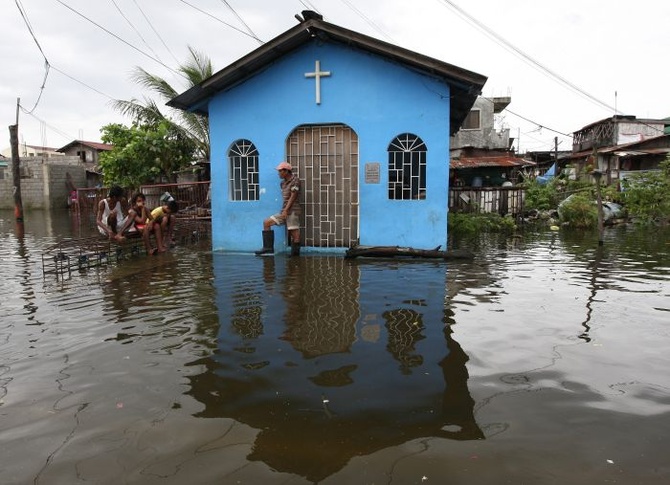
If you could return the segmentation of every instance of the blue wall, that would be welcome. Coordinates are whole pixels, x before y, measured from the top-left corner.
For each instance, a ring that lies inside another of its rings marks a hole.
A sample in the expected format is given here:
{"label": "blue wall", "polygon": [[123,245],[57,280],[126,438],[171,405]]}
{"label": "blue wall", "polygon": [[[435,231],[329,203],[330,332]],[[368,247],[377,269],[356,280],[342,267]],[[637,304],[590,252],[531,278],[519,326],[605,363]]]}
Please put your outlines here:
{"label": "blue wall", "polygon": [[[428,248],[446,244],[449,142],[449,86],[444,82],[376,56],[337,44],[324,44],[312,41],[270,66],[247,81],[215,96],[209,103],[211,142],[212,206],[213,250],[250,251],[260,248],[263,219],[279,211],[282,203],[275,166],[284,159],[286,138],[298,125],[344,123],[353,129],[359,137],[360,243],[364,245],[395,245]],[[427,196],[425,200],[398,201],[388,199],[388,145],[398,135],[408,132],[419,136],[427,146]],[[230,201],[228,182],[229,176],[228,149],[234,141],[242,138],[252,141],[259,151],[261,196],[259,201]],[[304,78],[305,73],[314,71],[316,59],[320,61],[322,71],[331,71],[331,76],[321,79],[321,105],[315,104],[315,79]],[[379,184],[365,184],[365,162],[381,162],[381,179]],[[276,229],[276,251],[285,245],[285,231]]]}

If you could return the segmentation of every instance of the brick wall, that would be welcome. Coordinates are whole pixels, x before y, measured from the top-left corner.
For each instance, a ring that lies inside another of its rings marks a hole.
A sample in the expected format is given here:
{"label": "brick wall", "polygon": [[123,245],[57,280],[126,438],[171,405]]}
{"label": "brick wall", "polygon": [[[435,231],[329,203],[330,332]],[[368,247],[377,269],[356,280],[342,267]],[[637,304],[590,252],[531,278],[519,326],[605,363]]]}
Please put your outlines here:
{"label": "brick wall", "polygon": [[[67,191],[66,178],[68,171],[76,187],[86,187],[86,168],[80,161],[78,157],[62,157],[56,160],[39,157],[32,158],[21,158],[20,168],[21,172],[21,195],[24,209],[39,209],[62,208],[67,207]],[[8,159],[8,166],[0,169],[0,209],[14,209],[12,162]]]}

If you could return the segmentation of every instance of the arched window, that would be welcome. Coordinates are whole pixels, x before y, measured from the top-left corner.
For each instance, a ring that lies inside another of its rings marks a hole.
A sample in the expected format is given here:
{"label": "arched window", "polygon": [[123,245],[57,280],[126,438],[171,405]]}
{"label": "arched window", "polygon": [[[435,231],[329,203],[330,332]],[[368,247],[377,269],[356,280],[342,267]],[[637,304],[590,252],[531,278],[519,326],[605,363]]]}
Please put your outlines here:
{"label": "arched window", "polygon": [[245,139],[241,139],[234,142],[228,152],[228,156],[230,168],[230,178],[229,183],[231,200],[240,201],[259,200],[259,157],[257,149],[251,141]]}
{"label": "arched window", "polygon": [[389,200],[407,200],[426,199],[426,147],[423,141],[416,135],[409,133],[404,133],[395,138],[388,147],[388,178]]}

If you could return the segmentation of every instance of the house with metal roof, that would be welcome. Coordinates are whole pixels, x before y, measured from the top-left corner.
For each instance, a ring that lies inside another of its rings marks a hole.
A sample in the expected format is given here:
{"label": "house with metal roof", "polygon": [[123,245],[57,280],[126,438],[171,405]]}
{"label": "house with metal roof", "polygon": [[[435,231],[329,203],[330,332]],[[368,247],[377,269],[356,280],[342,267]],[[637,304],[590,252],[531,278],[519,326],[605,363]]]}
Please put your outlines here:
{"label": "house with metal roof", "polygon": [[604,176],[603,180],[607,185],[616,184],[631,171],[657,169],[659,163],[668,155],[668,137],[665,133],[667,120],[638,118],[632,115],[616,115],[587,125],[575,132],[573,138],[573,150],[566,162],[570,165],[570,176],[576,178],[590,178],[594,169]]}
{"label": "house with metal roof", "polygon": [[[347,248],[355,244],[424,247],[446,246],[449,167],[449,137],[458,130],[487,80],[484,76],[324,21],[318,14],[304,11],[300,23],[168,102],[170,106],[208,116],[211,142],[212,226],[213,249],[248,252],[260,248],[262,220],[280,210],[282,201],[276,167],[281,160],[290,163],[302,182],[301,199],[303,214],[301,225],[302,245],[314,249]],[[286,234],[277,230],[276,251],[285,247]]]}
{"label": "house with metal roof", "polygon": [[90,163],[97,164],[99,159],[99,155],[101,152],[110,151],[113,149],[113,145],[104,143],[79,140],[73,140],[73,141],[58,149],[57,151],[64,154],[64,155],[77,156],[85,163]]}

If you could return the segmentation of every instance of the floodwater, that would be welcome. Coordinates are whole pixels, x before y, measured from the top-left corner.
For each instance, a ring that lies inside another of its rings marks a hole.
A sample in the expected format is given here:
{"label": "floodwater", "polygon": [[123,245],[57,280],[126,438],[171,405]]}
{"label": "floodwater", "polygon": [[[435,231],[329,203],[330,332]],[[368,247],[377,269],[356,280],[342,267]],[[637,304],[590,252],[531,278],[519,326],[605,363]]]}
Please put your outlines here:
{"label": "floodwater", "polygon": [[305,255],[299,258],[212,253],[207,246],[179,246],[161,257],[138,256],[59,279],[42,271],[43,249],[63,237],[89,235],[90,225],[72,220],[66,211],[26,213],[25,236],[17,237],[11,212],[0,213],[0,484],[505,484],[668,484],[670,475],[670,229],[608,228],[600,248],[596,236],[554,232],[528,233],[512,238],[483,238],[470,244],[476,259],[464,262],[373,260],[346,260],[340,255]]}

